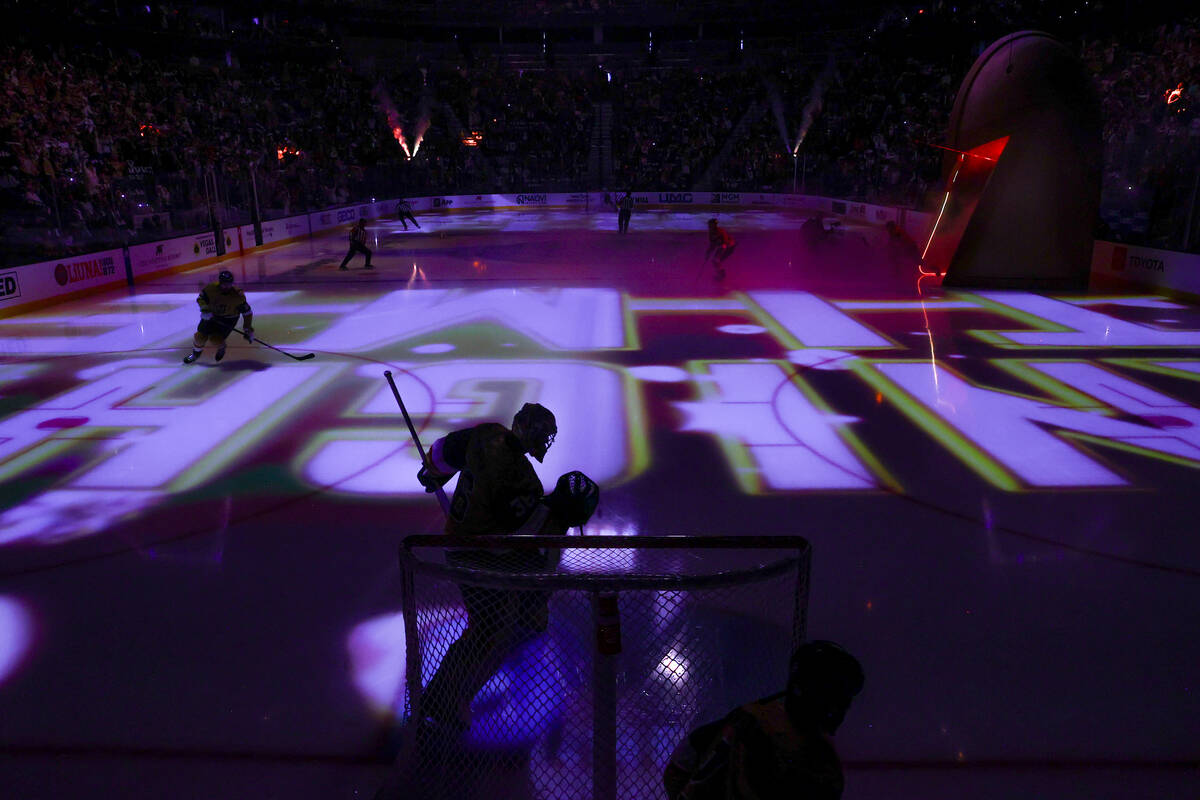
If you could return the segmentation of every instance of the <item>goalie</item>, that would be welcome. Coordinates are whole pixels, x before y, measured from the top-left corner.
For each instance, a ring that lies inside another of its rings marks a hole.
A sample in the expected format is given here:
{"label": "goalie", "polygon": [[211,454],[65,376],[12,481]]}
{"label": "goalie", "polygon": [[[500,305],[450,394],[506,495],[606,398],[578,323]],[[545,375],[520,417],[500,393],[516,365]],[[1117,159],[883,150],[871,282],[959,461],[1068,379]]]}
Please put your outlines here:
{"label": "goalie", "polygon": [[[541,462],[558,432],[552,412],[539,404],[525,404],[514,418],[512,430],[493,422],[453,432],[435,442],[417,478],[431,493],[456,473],[460,473],[444,532],[453,535],[523,534],[532,535],[564,535],[569,528],[586,524],[596,509],[599,498],[598,485],[580,471],[562,474],[551,494],[543,496],[542,484],[525,456],[527,452]],[[420,707],[421,724],[427,735],[459,735],[469,727],[469,704],[511,653],[529,638],[547,629],[549,592],[494,589],[462,584],[460,589],[468,619],[466,630],[450,646],[424,691]],[[451,565],[473,567],[491,571],[526,572],[552,569],[551,556],[539,550],[461,550],[450,551],[446,558]]]}

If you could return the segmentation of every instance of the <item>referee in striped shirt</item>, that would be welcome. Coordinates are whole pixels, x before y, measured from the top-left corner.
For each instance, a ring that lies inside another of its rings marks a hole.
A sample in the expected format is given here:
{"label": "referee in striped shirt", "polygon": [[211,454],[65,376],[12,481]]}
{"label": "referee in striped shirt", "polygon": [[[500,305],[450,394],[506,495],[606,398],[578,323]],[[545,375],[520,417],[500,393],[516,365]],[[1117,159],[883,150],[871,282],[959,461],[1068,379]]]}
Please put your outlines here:
{"label": "referee in striped shirt", "polygon": [[364,254],[366,259],[365,269],[374,269],[371,263],[372,251],[366,247],[367,236],[365,219],[360,218],[351,229],[349,235],[350,248],[340,265],[338,270],[347,270],[347,264],[355,254],[360,252]]}

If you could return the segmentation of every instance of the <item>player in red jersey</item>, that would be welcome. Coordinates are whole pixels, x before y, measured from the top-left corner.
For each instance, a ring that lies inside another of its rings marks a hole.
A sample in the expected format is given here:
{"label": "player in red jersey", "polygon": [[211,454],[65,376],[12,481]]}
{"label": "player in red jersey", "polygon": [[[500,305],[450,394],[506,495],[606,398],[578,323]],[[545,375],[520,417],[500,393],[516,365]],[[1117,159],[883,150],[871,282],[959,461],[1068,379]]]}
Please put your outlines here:
{"label": "player in red jersey", "polygon": [[706,264],[710,258],[715,269],[715,277],[719,280],[725,278],[725,270],[722,263],[735,251],[737,241],[723,228],[719,227],[716,218],[710,218],[708,222],[709,246],[706,255]]}

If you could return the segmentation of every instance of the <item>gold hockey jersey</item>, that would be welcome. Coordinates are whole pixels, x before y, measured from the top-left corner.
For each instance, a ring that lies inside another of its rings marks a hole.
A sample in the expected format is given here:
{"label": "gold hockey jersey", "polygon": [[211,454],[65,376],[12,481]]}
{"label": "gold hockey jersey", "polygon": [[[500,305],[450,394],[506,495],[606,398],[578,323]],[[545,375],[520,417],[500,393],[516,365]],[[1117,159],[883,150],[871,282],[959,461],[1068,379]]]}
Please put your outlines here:
{"label": "gold hockey jersey", "polygon": [[219,282],[214,281],[202,289],[197,298],[198,303],[201,311],[211,313],[218,318],[232,318],[236,319],[239,315],[251,313],[251,308],[246,299],[244,292],[236,286],[231,287],[227,290],[222,288]]}

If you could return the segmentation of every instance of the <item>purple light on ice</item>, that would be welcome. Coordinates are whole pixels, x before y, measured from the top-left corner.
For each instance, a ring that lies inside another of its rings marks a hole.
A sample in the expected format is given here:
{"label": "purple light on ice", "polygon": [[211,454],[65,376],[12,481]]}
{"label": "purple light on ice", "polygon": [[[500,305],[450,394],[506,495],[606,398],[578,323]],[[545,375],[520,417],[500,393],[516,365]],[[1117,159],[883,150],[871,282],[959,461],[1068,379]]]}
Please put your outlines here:
{"label": "purple light on ice", "polygon": [[749,335],[765,333],[767,329],[762,326],[747,324],[729,324],[720,326],[716,329],[721,332],[737,335]]}
{"label": "purple light on ice", "polygon": [[0,685],[14,673],[27,654],[32,643],[33,635],[33,625],[30,613],[19,601],[7,596],[0,596]]}
{"label": "purple light on ice", "polygon": [[422,345],[411,348],[411,352],[419,354],[438,354],[450,352],[455,350],[455,345],[447,343],[433,343]]}
{"label": "purple light on ice", "polygon": [[375,617],[360,624],[353,629],[347,641],[347,647],[354,686],[375,712],[391,713],[399,701],[406,673],[406,642],[403,613],[395,613]]}
{"label": "purple light on ice", "polygon": [[671,366],[649,366],[632,367],[627,370],[629,374],[635,378],[644,382],[667,383],[678,383],[688,381],[691,375],[682,368]]}

